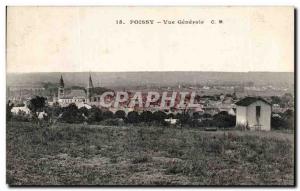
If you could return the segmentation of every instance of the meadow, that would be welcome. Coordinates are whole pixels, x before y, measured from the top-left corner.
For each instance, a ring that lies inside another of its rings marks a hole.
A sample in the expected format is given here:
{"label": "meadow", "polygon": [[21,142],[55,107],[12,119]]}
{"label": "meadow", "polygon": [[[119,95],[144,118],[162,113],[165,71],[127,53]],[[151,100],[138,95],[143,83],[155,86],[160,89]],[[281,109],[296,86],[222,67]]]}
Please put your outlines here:
{"label": "meadow", "polygon": [[40,126],[32,122],[7,122],[6,132],[7,136],[7,162],[7,182],[10,186],[27,185],[164,185],[294,185],[294,133],[289,131],[254,132],[237,130],[208,132],[194,128],[181,128],[139,125],[112,126],[58,123],[52,126]]}

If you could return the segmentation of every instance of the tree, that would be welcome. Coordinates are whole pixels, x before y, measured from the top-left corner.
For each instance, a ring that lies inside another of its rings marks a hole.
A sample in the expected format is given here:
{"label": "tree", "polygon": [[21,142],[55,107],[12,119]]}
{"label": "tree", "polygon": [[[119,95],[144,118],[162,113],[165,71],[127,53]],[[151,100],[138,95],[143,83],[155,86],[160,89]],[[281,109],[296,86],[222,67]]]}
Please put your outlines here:
{"label": "tree", "polygon": [[106,119],[110,119],[114,117],[114,116],[113,112],[112,112],[108,110],[106,111],[104,111],[103,114],[103,118]]}
{"label": "tree", "polygon": [[179,121],[181,125],[186,124],[189,122],[190,118],[189,114],[184,112],[185,113],[179,114],[177,116]]}
{"label": "tree", "polygon": [[284,107],[292,106],[293,100],[293,95],[289,93],[285,93],[282,97],[281,103],[283,104],[280,104]]}
{"label": "tree", "polygon": [[167,118],[171,118],[174,119],[175,117],[176,116],[172,113],[168,113],[170,114],[167,114]]}
{"label": "tree", "polygon": [[280,97],[276,96],[271,96],[271,103],[274,104],[280,104],[281,102],[281,101]]}
{"label": "tree", "polygon": [[38,96],[37,96],[33,98],[29,101],[29,103],[28,108],[32,111],[36,111],[34,112],[40,111],[45,107],[46,103],[46,98]]}
{"label": "tree", "polygon": [[54,104],[50,107],[48,106],[44,108],[46,113],[52,118],[53,117],[57,117],[63,112],[63,108],[56,102],[57,103],[52,103]]}
{"label": "tree", "polygon": [[130,123],[138,123],[139,121],[139,116],[138,112],[134,111],[132,111],[128,113],[127,118],[127,122]]}
{"label": "tree", "polygon": [[287,125],[284,119],[280,117],[275,116],[277,117],[272,116],[271,119],[271,125],[272,129],[278,130],[279,129],[283,129],[287,128]]}
{"label": "tree", "polygon": [[126,113],[122,110],[118,110],[117,112],[116,110],[115,117],[118,118],[125,119],[126,115]]}
{"label": "tree", "polygon": [[85,116],[87,117],[89,114],[89,110],[85,107],[81,107],[80,109],[79,107],[79,112]]}
{"label": "tree", "polygon": [[194,112],[193,115],[193,119],[199,119],[200,117],[200,116],[199,112]]}
{"label": "tree", "polygon": [[232,116],[227,113],[228,112],[221,112],[213,116],[213,121],[214,119],[213,123],[216,125],[214,126],[221,127],[234,127],[236,122],[235,116]]}
{"label": "tree", "polygon": [[33,98],[29,101],[28,109],[29,108],[33,116],[33,117],[37,117],[37,112],[39,112],[43,110],[46,104],[46,98],[38,96],[37,96]]}
{"label": "tree", "polygon": [[9,121],[11,119],[12,115],[11,109],[14,107],[14,104],[9,101],[11,100],[9,100],[6,106],[6,120]]}
{"label": "tree", "polygon": [[80,114],[78,107],[73,103],[71,103],[71,104],[64,108],[64,110],[62,114],[61,120],[68,123],[81,123],[84,121],[84,117],[83,117],[81,112]]}
{"label": "tree", "polygon": [[149,122],[153,121],[153,115],[151,111],[143,111],[140,116],[140,120],[143,122]]}
{"label": "tree", "polygon": [[167,114],[162,111],[157,111],[153,113],[153,120],[154,120],[161,123],[165,121],[163,120],[167,118]]}
{"label": "tree", "polygon": [[103,120],[103,114],[100,108],[96,107],[97,106],[92,106],[92,107],[89,111],[88,118],[88,122],[90,123],[95,122],[99,122]]}
{"label": "tree", "polygon": [[271,121],[271,125],[272,129],[294,129],[294,122],[295,124],[294,117],[294,111],[287,109],[282,115],[274,116],[272,115]]}
{"label": "tree", "polygon": [[286,128],[293,129],[294,129],[295,122],[294,117],[294,111],[289,109],[285,111],[283,115],[283,117],[286,122]]}

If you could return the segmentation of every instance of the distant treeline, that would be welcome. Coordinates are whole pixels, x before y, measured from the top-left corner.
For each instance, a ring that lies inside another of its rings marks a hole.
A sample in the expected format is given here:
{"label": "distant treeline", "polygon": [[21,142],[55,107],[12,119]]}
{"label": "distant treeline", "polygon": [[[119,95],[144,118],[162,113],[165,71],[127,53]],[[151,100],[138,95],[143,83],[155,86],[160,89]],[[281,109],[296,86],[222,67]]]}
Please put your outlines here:
{"label": "distant treeline", "polygon": [[[149,85],[154,86],[175,86],[180,84],[183,85],[195,85],[199,84],[204,85],[232,85],[252,83],[255,85],[268,85],[294,87],[294,73],[290,72],[194,72],[189,72],[92,72],[91,74],[95,86],[118,87],[127,87],[125,88],[140,86],[145,86]],[[39,85],[45,82],[57,83],[61,74],[63,76],[66,86],[79,86],[86,87],[87,81],[89,76],[89,72],[71,72],[67,73],[11,73],[7,74],[7,86],[22,85],[28,85],[32,84]]]}

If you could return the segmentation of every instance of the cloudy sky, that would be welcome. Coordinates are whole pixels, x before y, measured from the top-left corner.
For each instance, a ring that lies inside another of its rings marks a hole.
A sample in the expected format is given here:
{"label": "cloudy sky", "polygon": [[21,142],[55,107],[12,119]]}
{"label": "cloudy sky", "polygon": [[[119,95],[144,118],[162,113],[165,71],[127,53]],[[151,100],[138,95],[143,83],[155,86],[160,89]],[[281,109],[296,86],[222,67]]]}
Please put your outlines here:
{"label": "cloudy sky", "polygon": [[[293,19],[294,11],[292,7],[222,7],[140,7],[8,7],[7,20],[7,72],[70,72],[93,71],[105,72],[112,71],[219,71],[236,72],[259,71],[282,71],[293,72],[294,60],[294,54]],[[130,19],[152,19],[156,21],[169,20],[203,20],[205,24],[183,25],[176,24],[172,25],[155,24],[151,25],[129,25]],[[223,20],[222,24],[210,24],[211,19],[216,20]],[[127,23],[120,25],[115,23],[120,19]]]}

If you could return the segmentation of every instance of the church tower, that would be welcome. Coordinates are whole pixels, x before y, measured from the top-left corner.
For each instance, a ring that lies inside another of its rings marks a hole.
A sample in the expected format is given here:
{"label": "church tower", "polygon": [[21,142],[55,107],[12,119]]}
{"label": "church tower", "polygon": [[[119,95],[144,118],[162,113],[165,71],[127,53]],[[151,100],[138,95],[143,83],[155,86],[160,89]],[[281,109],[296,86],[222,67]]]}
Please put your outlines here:
{"label": "church tower", "polygon": [[63,96],[64,98],[64,83],[62,75],[61,76],[58,89],[58,99],[62,98]]}
{"label": "church tower", "polygon": [[93,90],[94,88],[91,76],[91,74],[89,74],[89,79],[87,89],[87,98],[88,102],[91,102],[91,98],[93,94]]}

